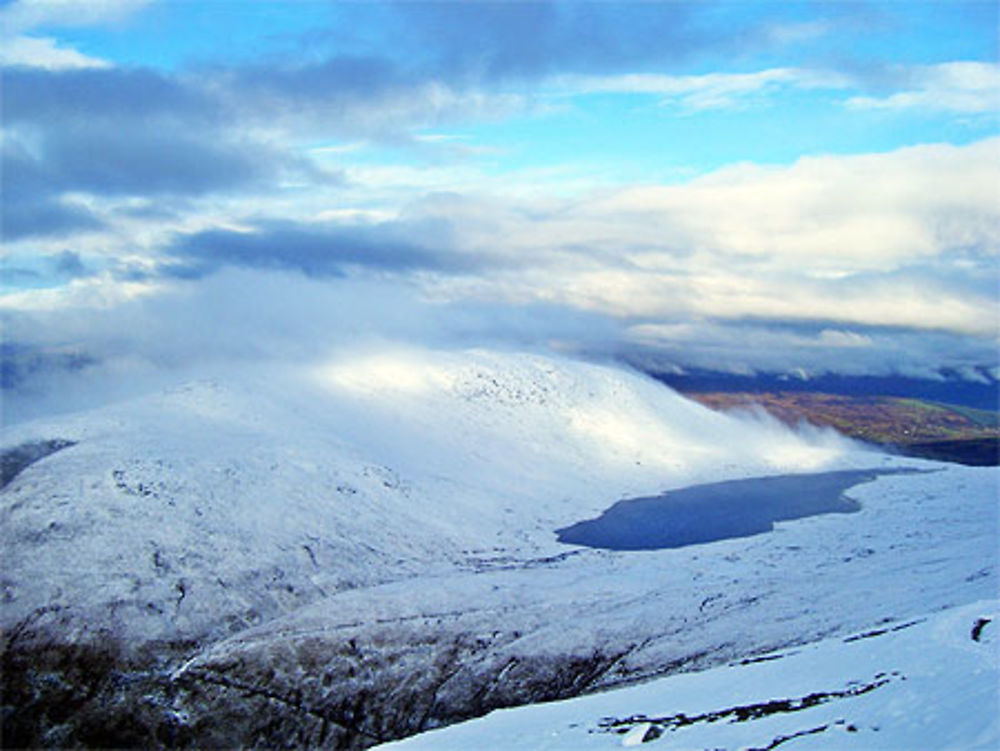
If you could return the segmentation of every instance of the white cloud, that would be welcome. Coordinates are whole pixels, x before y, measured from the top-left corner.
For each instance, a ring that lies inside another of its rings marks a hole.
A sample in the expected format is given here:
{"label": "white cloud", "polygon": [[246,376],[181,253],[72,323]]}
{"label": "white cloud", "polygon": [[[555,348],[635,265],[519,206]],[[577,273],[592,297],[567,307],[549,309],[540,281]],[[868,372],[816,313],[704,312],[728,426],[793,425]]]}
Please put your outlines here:
{"label": "white cloud", "polygon": [[22,290],[0,295],[0,314],[12,312],[34,314],[61,311],[74,315],[87,310],[113,310],[125,303],[141,297],[150,296],[163,289],[163,284],[148,282],[125,282],[106,273],[99,276],[85,279],[75,279],[62,287]]}
{"label": "white cloud", "polygon": [[[904,328],[996,338],[997,318],[994,299],[957,289],[949,289],[929,281],[917,288],[908,279],[890,278],[876,284],[821,284],[789,275],[775,277],[759,270],[725,269],[722,260],[716,272],[683,271],[675,274],[653,274],[642,271],[611,268],[597,271],[566,268],[492,275],[489,280],[466,280],[463,286],[451,288],[457,295],[486,296],[522,303],[540,300],[616,317],[637,319],[751,320],[797,322],[835,321],[843,325]],[[844,337],[828,334],[823,344],[844,347]],[[852,339],[853,347],[862,343]]]}
{"label": "white cloud", "polygon": [[636,363],[665,372],[683,372],[685,368],[704,368],[748,375],[758,371],[812,374],[837,373],[845,375],[903,375],[919,378],[942,379],[939,368],[949,368],[969,380],[982,381],[982,372],[967,366],[968,362],[989,363],[995,358],[995,350],[988,341],[939,333],[910,331],[870,330],[866,335],[847,330],[839,332],[859,339],[858,346],[831,339],[825,332],[804,333],[801,327],[787,327],[764,322],[689,321],[675,324],[641,324],[629,328],[624,337],[638,348],[630,356]]}
{"label": "white cloud", "polygon": [[[337,336],[355,336],[359,329],[416,343],[431,337],[474,344],[503,338],[540,345],[554,338],[582,348],[651,347],[683,363],[706,367],[766,367],[931,373],[934,365],[989,364],[995,361],[998,325],[994,272],[1000,248],[1000,205],[996,200],[999,138],[964,146],[928,145],[878,154],[806,158],[788,166],[735,165],[682,184],[579,191],[570,197],[523,192],[524,175],[485,176],[470,166],[438,165],[429,171],[439,192],[402,205],[398,197],[427,190],[428,173],[357,167],[339,192],[217,198],[156,221],[121,210],[105,212],[113,231],[76,249],[136,267],[146,260],[153,275],[175,230],[254,227],[258,217],[284,216],[288,222],[334,221],[349,225],[397,221],[423,247],[469,259],[445,268],[369,272],[386,285],[378,295],[349,281],[305,279],[289,274],[227,272],[190,283],[129,287],[107,276],[76,282],[64,291],[23,292],[4,301],[4,313],[17,328],[11,339],[35,340],[43,328],[50,332],[50,343],[89,341],[96,353],[112,349],[119,325],[136,328],[123,347],[140,352],[169,341],[173,359],[191,347],[193,358],[232,346],[238,355],[308,350],[331,336],[329,321],[338,321]],[[203,320],[222,322],[198,331]],[[363,199],[388,196],[381,205]],[[497,190],[475,194],[486,183]]]}
{"label": "white cloud", "polygon": [[319,146],[318,154],[349,153],[352,143],[367,145],[375,141],[403,146],[420,142],[414,135],[423,129],[438,127],[443,124],[466,121],[490,121],[533,110],[534,104],[529,97],[516,93],[457,88],[440,81],[427,81],[405,86],[389,85],[360,93],[349,89],[338,92],[334,80],[329,88],[320,87],[309,95],[298,93],[290,97],[283,87],[253,80],[234,81],[224,75],[208,83],[240,122],[253,123],[280,137],[307,140],[341,139],[345,145]]}
{"label": "white cloud", "polygon": [[54,70],[111,67],[110,61],[87,55],[62,43],[51,36],[29,33],[39,29],[108,25],[122,22],[155,0],[14,0],[0,7],[0,64],[10,66],[23,66]]}
{"label": "white cloud", "polygon": [[1000,64],[960,61],[927,66],[918,66],[906,72],[908,88],[883,97],[865,96],[852,97],[847,102],[848,107],[856,109],[872,109],[895,110],[918,108],[925,111],[944,111],[969,114],[1000,113]]}
{"label": "white cloud", "polygon": [[3,46],[0,50],[0,64],[11,66],[24,66],[55,70],[110,67],[110,62],[101,59],[85,55],[71,48],[61,46],[57,40],[47,37],[19,36],[3,40]]}
{"label": "white cloud", "polygon": [[578,76],[559,79],[557,85],[573,94],[615,93],[620,94],[644,94],[660,96],[665,104],[677,104],[691,110],[703,110],[729,108],[740,104],[753,96],[759,97],[791,89],[840,89],[850,86],[850,80],[841,74],[828,71],[785,67],[768,69],[750,73],[716,73],[680,76],[642,73],[611,76]]}
{"label": "white cloud", "polygon": [[149,4],[154,0],[14,0],[0,8],[0,27],[4,28],[8,34],[16,34],[32,29],[44,26],[89,26],[120,22]]}
{"label": "white cloud", "polygon": [[684,185],[640,187],[624,190],[588,207],[588,213],[612,218],[640,229],[648,243],[658,234],[690,252],[721,253],[743,258],[756,257],[761,265],[783,268],[794,262],[801,269],[824,273],[889,269],[961,248],[975,248],[980,254],[995,255],[1000,251],[1000,207],[997,202],[997,158],[1000,154],[1000,139],[990,139],[967,146],[931,145],[907,148],[884,154],[803,158],[789,167],[742,165],[724,168]]}
{"label": "white cloud", "polygon": [[766,40],[773,44],[795,44],[812,41],[827,35],[835,28],[835,24],[827,20],[815,21],[771,24],[765,27],[763,35]]}
{"label": "white cloud", "polygon": [[871,337],[851,331],[829,329],[825,329],[820,332],[816,346],[826,346],[846,348],[872,347],[874,343]]}
{"label": "white cloud", "polygon": [[[753,72],[739,73],[720,72],[695,75],[669,75],[650,73],[637,73],[609,76],[564,76],[554,81],[557,92],[566,95],[605,93],[620,94],[641,94],[659,97],[664,105],[675,105],[691,111],[699,111],[740,107],[754,100],[793,90],[864,90],[864,79],[831,70],[788,67],[777,67]],[[845,105],[852,109],[902,110],[919,108],[928,111],[967,114],[986,114],[1000,112],[1000,64],[972,61],[953,61],[932,65],[899,66],[892,71],[896,90],[881,96],[859,94],[846,98]],[[822,33],[822,28],[807,26],[789,31],[804,34]]]}
{"label": "white cloud", "polygon": [[355,141],[353,142],[311,147],[307,149],[308,153],[316,156],[331,155],[329,154],[338,155],[346,154],[363,150],[366,145],[362,142]]}
{"label": "white cloud", "polygon": [[[681,185],[633,187],[565,200],[520,202],[497,195],[480,200],[444,195],[411,209],[416,215],[446,223],[457,252],[495,260],[489,275],[436,279],[435,293],[444,298],[485,298],[512,302],[547,301],[616,317],[837,321],[844,325],[885,326],[995,338],[997,326],[996,302],[982,276],[994,268],[1000,249],[1000,204],[996,199],[999,138],[961,147],[938,145],[908,148],[881,154],[809,158],[786,167],[733,166]],[[830,332],[827,345],[839,336]]]}
{"label": "white cloud", "polygon": [[[679,185],[590,190],[567,197],[521,191],[525,175],[486,176],[472,165],[440,165],[429,168],[360,166],[346,170],[347,186],[334,193],[293,192],[286,196],[238,197],[155,221],[145,217],[127,218],[127,212],[104,212],[115,231],[77,249],[98,255],[113,253],[129,268],[162,257],[159,247],[177,231],[254,226],[254,216],[286,216],[292,222],[403,223],[421,246],[452,255],[460,272],[422,270],[414,280],[441,303],[553,304],[618,320],[775,320],[830,323],[825,345],[844,346],[835,330],[857,326],[887,326],[996,338],[996,301],[983,277],[1000,256],[1000,204],[996,199],[999,138],[967,146],[927,145],[878,154],[806,158],[783,168],[738,164]],[[428,189],[441,191],[408,204],[398,201]],[[498,188],[493,194],[474,194],[486,183]],[[30,292],[18,303],[30,307]]]}

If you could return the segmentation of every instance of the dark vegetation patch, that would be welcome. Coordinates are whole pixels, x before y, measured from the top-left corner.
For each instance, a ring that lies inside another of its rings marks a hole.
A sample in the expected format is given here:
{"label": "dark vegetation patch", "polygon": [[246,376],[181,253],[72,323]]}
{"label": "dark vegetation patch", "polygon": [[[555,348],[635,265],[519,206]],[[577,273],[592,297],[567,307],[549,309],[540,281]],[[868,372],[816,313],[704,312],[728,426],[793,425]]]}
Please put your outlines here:
{"label": "dark vegetation patch", "polygon": [[980,641],[983,630],[992,620],[988,618],[978,618],[971,631],[971,638],[975,641]]}
{"label": "dark vegetation patch", "polygon": [[178,691],[163,668],[164,658],[190,652],[191,644],[159,644],[142,654],[128,654],[112,636],[104,635],[84,644],[38,644],[23,647],[6,645],[2,657],[2,736],[4,748],[145,748],[188,747],[200,745],[181,715],[172,709]]}
{"label": "dark vegetation patch", "polygon": [[824,725],[800,731],[787,735],[780,735],[774,738],[767,746],[761,747],[752,747],[746,751],[770,751],[787,742],[803,736],[816,734],[824,732],[828,729],[829,725]]}
{"label": "dark vegetation patch", "polygon": [[903,623],[893,626],[869,631],[847,637],[843,639],[844,644],[865,639],[877,637],[888,633],[901,631],[924,622],[927,619],[919,619]]}
{"label": "dark vegetation patch", "polygon": [[85,644],[62,644],[32,619],[6,639],[2,656],[2,735],[4,748],[302,748],[359,749],[485,714],[498,708],[576,696],[594,688],[625,653],[588,652],[553,656],[515,654],[508,648],[521,636],[516,630],[487,636],[401,631],[359,632],[285,639],[279,637],[189,664],[205,647],[194,642],[152,644],[128,651],[109,633],[96,634]]}
{"label": "dark vegetation patch", "polygon": [[[836,700],[865,695],[902,676],[897,672],[890,674],[881,673],[868,683],[856,685],[837,691],[812,693],[801,697],[789,699],[776,699],[760,703],[736,706],[692,716],[682,713],[664,716],[652,717],[642,714],[633,715],[625,718],[605,717],[598,724],[598,729],[590,732],[625,734],[637,726],[647,723],[662,733],[701,723],[713,723],[721,721],[736,723],[756,720],[773,715],[795,713]],[[766,748],[770,749],[803,733],[785,737],[780,736]],[[821,732],[825,727],[807,732]]]}
{"label": "dark vegetation patch", "polygon": [[621,654],[590,653],[555,656],[510,655],[502,657],[491,649],[516,640],[512,633],[485,639],[467,634],[413,642],[415,634],[397,642],[374,634],[336,641],[314,638],[280,642],[197,665],[181,676],[187,697],[197,697],[197,716],[206,720],[195,728],[197,737],[211,745],[269,747],[285,746],[360,749],[486,714],[499,708],[573,697],[590,689],[621,658]]}
{"label": "dark vegetation patch", "polygon": [[743,666],[753,664],[774,661],[782,659],[790,654],[795,654],[795,652],[789,653],[781,653],[747,658],[743,659],[736,663],[733,664]]}
{"label": "dark vegetation patch", "polygon": [[891,447],[904,455],[940,461],[951,462],[971,466],[1000,466],[1000,437],[986,437],[977,439],[939,441],[907,444]]}

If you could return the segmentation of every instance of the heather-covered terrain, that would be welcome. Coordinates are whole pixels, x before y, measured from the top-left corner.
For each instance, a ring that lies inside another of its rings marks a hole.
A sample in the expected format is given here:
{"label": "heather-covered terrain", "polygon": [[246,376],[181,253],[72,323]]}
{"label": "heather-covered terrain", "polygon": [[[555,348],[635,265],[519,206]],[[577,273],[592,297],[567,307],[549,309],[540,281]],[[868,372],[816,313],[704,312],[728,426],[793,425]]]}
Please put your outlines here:
{"label": "heather-covered terrain", "polygon": [[831,427],[852,438],[889,447],[907,455],[975,465],[994,465],[1000,462],[1000,416],[997,412],[913,398],[882,396],[855,396],[814,392],[792,391],[766,392],[686,391],[687,396],[714,409],[727,411],[760,407],[783,422],[793,425],[804,422],[818,426]]}

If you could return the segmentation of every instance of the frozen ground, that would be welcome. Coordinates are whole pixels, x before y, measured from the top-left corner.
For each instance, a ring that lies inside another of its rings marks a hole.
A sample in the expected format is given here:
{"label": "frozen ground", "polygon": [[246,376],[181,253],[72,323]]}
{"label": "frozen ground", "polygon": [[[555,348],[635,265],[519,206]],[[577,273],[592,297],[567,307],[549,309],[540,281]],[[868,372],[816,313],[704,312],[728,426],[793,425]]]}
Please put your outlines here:
{"label": "frozen ground", "polygon": [[[798,435],[777,424],[748,422],[712,412],[639,375],[617,368],[535,355],[481,351],[436,352],[390,349],[331,361],[307,370],[248,372],[198,382],[103,409],[8,427],[2,447],[60,446],[21,469],[0,493],[6,737],[53,745],[371,745],[506,706],[558,698],[914,618],[995,596],[997,584],[997,471],[875,455],[826,432]],[[554,530],[597,516],[616,501],[699,483],[780,474],[869,468],[918,469],[920,473],[885,475],[847,491],[862,510],[779,523],[772,533],[670,550],[612,552],[560,544]]]}
{"label": "frozen ground", "polygon": [[493,712],[490,716],[383,746],[402,751],[463,749],[572,750],[643,746],[652,749],[825,749],[867,749],[991,751],[1000,741],[997,603],[986,601],[942,611],[929,616],[841,638],[830,639],[700,672],[678,675],[637,686],[564,701]]}

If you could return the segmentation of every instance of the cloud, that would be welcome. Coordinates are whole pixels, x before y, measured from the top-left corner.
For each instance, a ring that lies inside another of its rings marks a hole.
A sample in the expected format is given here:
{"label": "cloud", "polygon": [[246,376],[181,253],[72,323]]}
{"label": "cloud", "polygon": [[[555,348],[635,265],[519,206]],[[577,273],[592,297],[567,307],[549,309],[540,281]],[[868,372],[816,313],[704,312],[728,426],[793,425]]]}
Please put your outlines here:
{"label": "cloud", "polygon": [[335,136],[373,142],[417,145],[413,135],[418,129],[466,120],[492,120],[531,109],[531,99],[518,92],[491,90],[464,85],[420,71],[410,71],[386,57],[334,55],[315,62],[278,62],[267,65],[206,69],[199,74],[211,82],[210,89],[234,120],[278,130],[295,138],[328,138]]}
{"label": "cloud", "polygon": [[565,88],[574,94],[612,93],[621,94],[645,94],[658,96],[663,104],[675,104],[692,111],[732,108],[750,99],[772,96],[793,90],[842,89],[851,85],[847,76],[828,71],[792,68],[772,68],[749,73],[713,73],[697,75],[673,75],[638,73],[604,76],[565,77],[559,81],[560,88]]}
{"label": "cloud", "polygon": [[92,273],[85,265],[79,254],[69,250],[64,250],[53,258],[56,272],[60,275],[75,278],[88,276]]}
{"label": "cloud", "polygon": [[557,72],[585,72],[610,67],[621,69],[644,63],[678,60],[700,46],[711,44],[713,37],[699,33],[691,22],[693,10],[688,4],[584,3],[491,3],[473,4],[401,3],[396,6],[401,25],[412,39],[414,51],[430,51],[416,59],[438,78],[472,81],[490,81],[538,78]]}
{"label": "cloud", "polygon": [[9,198],[5,197],[0,204],[0,220],[2,224],[4,236],[8,241],[31,237],[44,236],[64,237],[81,232],[95,231],[105,227],[104,223],[86,208],[63,203],[57,200],[47,199],[25,202],[13,197]]}
{"label": "cloud", "polygon": [[671,324],[642,324],[631,327],[623,338],[620,353],[638,367],[664,371],[703,370],[741,374],[765,373],[804,374],[812,377],[830,374],[853,376],[903,376],[941,381],[943,372],[959,373],[970,380],[982,380],[982,373],[968,367],[969,362],[985,366],[995,360],[995,344],[989,341],[940,332],[859,327],[851,329],[829,329],[820,324],[791,324],[787,322],[737,322],[689,320]]}
{"label": "cloud", "polygon": [[37,285],[50,286],[55,280],[64,281],[91,276],[94,272],[84,262],[78,253],[66,249],[51,255],[40,255],[34,254],[27,256],[16,254],[7,254],[0,269],[0,284],[15,289]]}
{"label": "cloud", "polygon": [[727,321],[731,322],[778,321],[810,323],[826,326],[854,325],[945,332],[994,340],[997,330],[996,295],[973,295],[966,288],[940,285],[928,274],[917,287],[907,275],[888,275],[878,282],[856,278],[822,282],[789,275],[769,275],[758,268],[706,271],[681,267],[674,273],[653,273],[624,268],[584,269],[568,266],[547,269],[530,269],[463,280],[444,280],[440,294],[456,299],[492,299],[524,304],[537,300],[602,314],[624,321],[668,319]]}
{"label": "cloud", "polygon": [[[699,8],[689,4],[408,4],[343,6],[344,18],[385,16],[395,27],[345,23],[299,55],[162,72],[109,67],[47,40],[4,72],[4,237],[56,259],[48,274],[72,280],[59,289],[23,290],[4,299],[2,316],[12,336],[36,347],[81,346],[95,362],[122,364],[119,373],[213,360],[304,358],[341,337],[378,336],[449,343],[504,341],[607,352],[659,353],[677,362],[730,367],[913,369],[931,373],[938,364],[995,362],[1000,211],[994,200],[999,139],[962,146],[928,145],[875,154],[810,156],[789,165],[735,164],[682,184],[609,186],[589,177],[567,189],[562,167],[512,169],[532,155],[489,163],[441,163],[460,154],[462,143],[427,136],[427,128],[460,134],[459,124],[535,112],[553,91],[644,94],[689,111],[728,108],[793,92],[832,92],[852,107],[903,110],[919,106],[976,114],[995,93],[995,65],[961,62],[898,70],[891,89],[874,95],[862,78],[770,58],[754,70],[743,57],[730,70],[684,75],[670,72],[705,51],[733,49],[732,40],[712,38]],[[760,28],[781,44],[796,45],[829,32],[825,23],[776,23],[751,12],[733,28]],[[79,23],[104,23],[135,6],[111,3],[93,13],[73,5]],[[50,40],[41,24],[57,24],[51,4],[34,6],[35,39]],[[344,138],[365,146],[350,155],[324,144]],[[501,136],[532,138],[536,120]]]}
{"label": "cloud", "polygon": [[698,46],[712,43],[712,34],[696,34],[686,22],[692,11],[683,4],[650,5],[622,4],[602,5],[553,2],[455,4],[457,3],[402,3],[340,7],[342,23],[329,29],[311,31],[299,39],[296,56],[270,58],[262,64],[202,67],[195,72],[239,119],[263,120],[284,130],[388,142],[411,142],[414,131],[464,120],[488,120],[538,108],[529,86],[549,75],[672,62]]}
{"label": "cloud", "polygon": [[166,132],[158,129],[150,132],[110,131],[97,127],[55,132],[46,141],[46,158],[42,166],[53,185],[65,190],[109,194],[155,195],[164,193],[195,194],[249,184],[263,177],[274,165],[274,157],[248,144],[214,142],[195,135]]}
{"label": "cloud", "polygon": [[60,70],[90,68],[106,68],[111,66],[108,61],[85,55],[73,49],[63,46],[55,39],[48,37],[19,36],[4,40],[3,47],[0,51],[0,66],[23,66],[41,68],[48,70]]}
{"label": "cloud", "polygon": [[411,277],[310,276],[269,268],[222,268],[213,275],[189,281],[160,281],[125,284],[106,274],[77,279],[67,290],[50,290],[49,304],[29,308],[0,307],[11,362],[23,376],[8,394],[8,420],[18,420],[55,410],[78,409],[189,379],[215,376],[256,366],[297,367],[323,361],[332,351],[352,352],[390,342],[441,349],[485,346],[569,351],[599,358],[620,357],[642,367],[676,366],[714,370],[892,375],[939,378],[941,369],[995,364],[995,342],[947,333],[780,321],[708,320],[683,313],[654,322],[629,322],[555,301],[514,303],[500,300],[435,298]]}
{"label": "cloud", "polygon": [[[931,65],[894,66],[863,73],[796,67],[778,67],[749,72],[716,72],[693,75],[672,75],[660,73],[632,72],[609,75],[565,75],[554,78],[555,89],[562,95],[601,94],[640,94],[658,97],[663,105],[673,105],[691,111],[733,108],[791,92],[825,90],[852,94],[841,100],[847,109],[894,111],[919,110],[923,113],[947,113],[971,115],[989,115],[1000,111],[1000,63],[973,61],[953,61]],[[862,93],[873,89],[882,90],[879,94]]]}
{"label": "cloud", "polygon": [[777,22],[765,24],[758,33],[766,43],[781,45],[800,44],[813,41],[828,35],[835,30],[838,24],[829,19],[794,22]]}
{"label": "cloud", "polygon": [[0,27],[10,30],[21,31],[43,26],[73,27],[101,25],[120,22],[151,3],[153,0],[11,0],[0,6]]}
{"label": "cloud", "polygon": [[628,188],[588,207],[590,213],[622,219],[644,229],[649,242],[658,233],[691,250],[721,253],[744,259],[756,258],[763,266],[807,263],[810,273],[831,275],[895,267],[904,263],[966,248],[991,257],[1000,252],[1000,232],[996,231],[1000,210],[993,199],[1000,139],[989,139],[963,147],[939,144],[905,148],[883,154],[805,157],[788,167],[741,165],[724,168],[683,185]]}
{"label": "cloud", "polygon": [[186,124],[191,128],[219,124],[220,109],[210,93],[175,77],[145,69],[91,69],[51,70],[20,68],[4,70],[4,86],[2,91],[5,126],[30,125],[55,129],[61,124],[70,125],[95,121],[110,125],[141,124],[167,119]]}
{"label": "cloud", "polygon": [[[630,187],[567,199],[525,200],[500,193],[475,196],[449,193],[426,196],[374,222],[345,209],[220,223],[207,216],[186,231],[173,233],[146,258],[137,277],[124,260],[110,273],[149,284],[202,279],[234,267],[275,273],[294,271],[319,281],[390,276],[410,284],[435,305],[520,310],[539,304],[621,327],[708,323],[734,331],[795,325],[811,328],[814,347],[797,340],[790,349],[806,364],[823,349],[869,351],[862,343],[915,336],[968,338],[967,352],[984,353],[997,344],[995,261],[1000,250],[998,208],[991,199],[997,139],[961,147],[935,145],[860,156],[808,158],[786,167],[736,166],[679,185]],[[654,329],[664,350],[678,351],[663,334],[670,329]],[[733,345],[731,355],[750,359],[751,350]],[[933,349],[914,350],[932,359]],[[233,216],[223,205],[221,217]]]}
{"label": "cloud", "polygon": [[966,114],[995,114],[1000,111],[1000,64],[971,61],[959,61],[916,67],[895,72],[897,87],[903,89],[881,96],[856,96],[847,100],[846,105],[850,108],[858,110],[901,110],[918,109],[923,112],[950,112]]}
{"label": "cloud", "polygon": [[9,240],[44,235],[66,235],[79,231],[92,231],[108,225],[93,202],[82,201],[75,193],[86,193],[102,196],[130,195],[153,196],[169,194],[199,195],[210,191],[245,186],[267,176],[268,167],[278,168],[277,156],[271,165],[257,152],[250,153],[238,145],[153,130],[144,132],[128,129],[117,132],[95,124],[76,127],[55,127],[40,137],[29,139],[8,135],[0,151],[0,168],[4,198],[2,205],[5,237]]}
{"label": "cloud", "polygon": [[60,28],[101,25],[120,22],[150,2],[150,0],[9,0],[0,5],[0,66],[37,68],[47,70],[64,70],[106,68],[112,67],[109,61],[83,54],[50,36],[27,33],[39,28]]}
{"label": "cloud", "polygon": [[995,201],[997,138],[962,147],[933,145],[860,156],[805,158],[787,167],[738,166],[726,168],[681,185],[632,187],[561,201],[520,203],[495,196],[475,199],[441,195],[411,208],[424,217],[448,217],[455,246],[469,252],[495,255],[489,274],[431,280],[436,294],[453,299],[489,299],[523,303],[542,300],[623,319],[671,319],[814,322],[832,329],[840,325],[948,332],[995,341],[997,329],[995,270],[1000,248],[1000,210]]}
{"label": "cloud", "polygon": [[206,377],[254,366],[276,368],[312,365],[325,360],[335,350],[353,351],[386,342],[441,348],[481,346],[539,348],[551,340],[592,344],[594,350],[609,351],[608,343],[619,338],[618,326],[606,319],[554,305],[498,306],[479,301],[445,303],[429,300],[415,282],[402,278],[309,277],[281,269],[225,268],[210,276],[191,281],[143,282],[126,285],[106,274],[78,280],[67,288],[33,296],[35,307],[0,305],[6,336],[7,370],[25,371],[19,364],[31,363],[30,372],[13,385],[15,392],[6,394],[5,420],[14,421],[53,411],[78,409],[169,385],[181,379]]}
{"label": "cloud", "polygon": [[346,268],[355,266],[384,271],[408,271],[416,269],[457,269],[470,262],[454,254],[431,250],[410,238],[411,231],[417,228],[387,223],[370,226],[357,226],[330,224],[300,225],[276,222],[247,231],[209,230],[178,237],[167,251],[177,262],[164,268],[170,274],[190,277],[203,275],[227,266],[271,269],[296,270],[313,277],[342,276]]}
{"label": "cloud", "polygon": [[201,193],[215,187],[225,187],[256,177],[265,167],[269,151],[253,152],[220,131],[216,107],[206,95],[158,73],[142,70],[94,69],[50,71],[38,69],[14,68],[5,70],[2,97],[5,125],[3,181],[6,195],[37,197],[41,203],[56,201],[63,192],[81,191],[99,194],[185,192]]}
{"label": "cloud", "polygon": [[120,225],[129,218],[114,201],[129,196],[149,200],[193,198],[219,193],[270,189],[273,196],[287,180],[334,184],[338,180],[332,171],[320,169],[281,140],[234,125],[215,96],[195,83],[147,70],[7,68],[1,96],[6,128],[2,147],[5,232],[9,239],[54,235]]}

